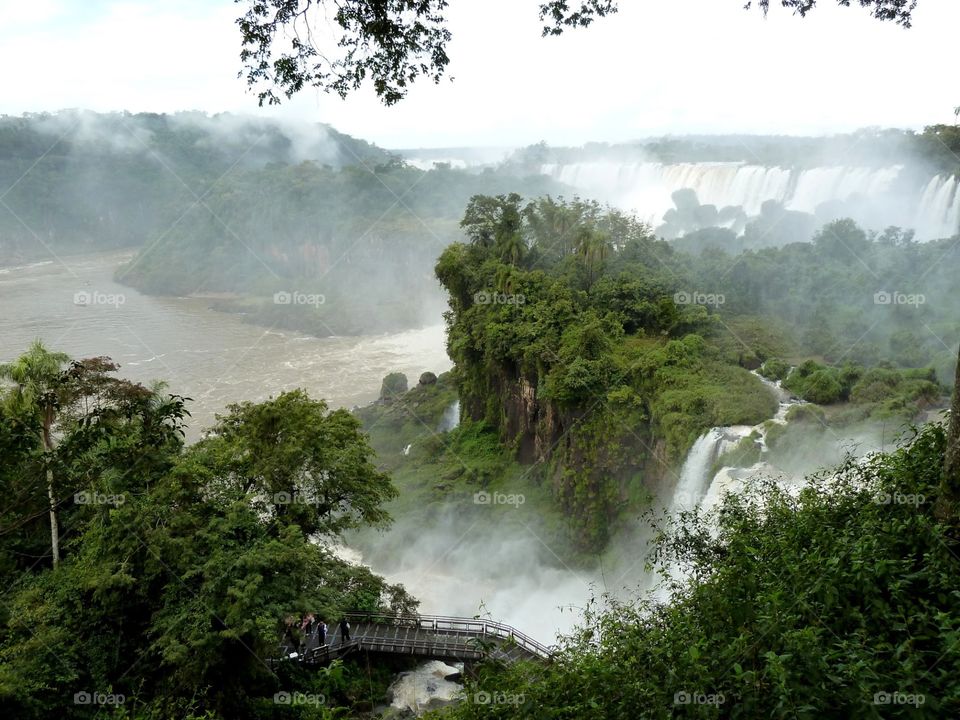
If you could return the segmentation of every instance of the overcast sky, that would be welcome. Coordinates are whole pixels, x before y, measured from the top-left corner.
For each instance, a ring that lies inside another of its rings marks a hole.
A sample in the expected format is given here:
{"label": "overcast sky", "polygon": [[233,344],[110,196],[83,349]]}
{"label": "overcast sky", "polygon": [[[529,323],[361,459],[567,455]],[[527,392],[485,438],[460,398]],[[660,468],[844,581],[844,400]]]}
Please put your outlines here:
{"label": "overcast sky", "polygon": [[956,66],[955,32],[960,25],[960,0],[920,0],[912,30],[874,20],[860,8],[838,8],[833,0],[822,0],[816,12],[802,20],[777,7],[765,21],[759,12],[743,11],[744,0],[621,0],[621,13],[559,38],[540,38],[536,0],[451,0],[450,74],[455,81],[418,85],[398,107],[382,108],[368,89],[344,101],[311,89],[279,108],[261,110],[238,76],[239,34],[234,22],[242,7],[228,0],[0,0],[0,66],[4,67],[0,111],[8,115],[71,108],[165,112],[196,110],[280,115],[330,123],[341,130],[388,147],[488,145],[513,146],[544,140],[556,144],[578,144],[593,140],[617,141],[652,135],[717,132],[826,133],[874,125],[906,127],[953,121],[952,108],[960,104],[960,88],[949,79]]}

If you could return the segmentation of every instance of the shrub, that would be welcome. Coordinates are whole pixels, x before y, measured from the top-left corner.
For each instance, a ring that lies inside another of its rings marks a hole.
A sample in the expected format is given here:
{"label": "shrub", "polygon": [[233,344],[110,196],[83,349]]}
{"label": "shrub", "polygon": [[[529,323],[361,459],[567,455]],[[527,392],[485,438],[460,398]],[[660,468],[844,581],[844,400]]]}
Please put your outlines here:
{"label": "shrub", "polygon": [[[553,662],[541,665],[481,665],[475,679],[467,683],[466,693],[495,692],[518,699],[515,706],[466,702],[449,710],[454,718],[548,717],[557,720],[616,718],[719,717],[728,718],[800,718],[957,717],[960,712],[960,653],[955,652],[960,630],[960,560],[954,550],[955,525],[939,520],[934,513],[945,444],[943,428],[930,426],[907,447],[862,464],[851,461],[826,477],[815,478],[796,496],[771,483],[759,484],[743,495],[729,496],[715,516],[683,518],[658,545],[663,564],[683,563],[689,579],[672,582],[669,605],[644,602],[587,608],[581,629],[563,641]],[[877,705],[894,692],[914,698],[882,709]],[[694,694],[723,701],[699,706],[685,703],[685,698]]]}
{"label": "shrub", "polygon": [[784,380],[790,371],[790,366],[785,362],[776,358],[771,358],[764,363],[759,370],[760,374],[769,379],[774,380]]}

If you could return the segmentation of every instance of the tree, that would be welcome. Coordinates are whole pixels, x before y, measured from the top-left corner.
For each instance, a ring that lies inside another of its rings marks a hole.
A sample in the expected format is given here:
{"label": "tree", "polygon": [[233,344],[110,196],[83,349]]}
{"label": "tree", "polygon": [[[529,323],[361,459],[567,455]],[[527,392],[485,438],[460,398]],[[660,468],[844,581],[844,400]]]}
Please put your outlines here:
{"label": "tree", "polygon": [[521,235],[522,225],[521,196],[515,192],[508,195],[489,196],[477,195],[471,197],[463,216],[460,226],[474,245],[485,249],[496,248],[505,261],[513,262],[512,258],[519,259],[525,249]]}
{"label": "tree", "polygon": [[597,274],[610,254],[610,242],[605,233],[583,226],[577,234],[576,251],[588,274],[588,285],[592,286]]}
{"label": "tree", "polygon": [[54,449],[52,429],[63,400],[64,387],[61,377],[61,369],[69,360],[69,356],[63,353],[48,351],[40,340],[35,340],[26,353],[13,362],[0,365],[0,378],[11,380],[15,385],[7,399],[16,409],[35,413],[40,422],[40,437],[45,457],[47,492],[48,496],[52,562],[55,568],[60,562],[60,548],[57,509],[58,502],[56,497],[51,457]]}
{"label": "tree", "polygon": [[[917,5],[917,0],[837,0],[839,5],[847,7],[854,1],[858,2],[861,7],[869,8],[874,18],[886,21],[893,21],[907,28],[911,26],[913,12]],[[815,8],[817,0],[781,0],[781,4],[786,8],[791,9],[802,17]],[[757,0],[757,4],[765,14],[769,11],[770,0]],[[752,0],[748,0],[745,7],[750,10],[752,4]]]}
{"label": "tree", "polygon": [[228,415],[220,416],[210,435],[189,452],[208,475],[209,485],[229,494],[250,495],[265,514],[299,526],[304,535],[336,535],[347,529],[364,524],[382,525],[390,519],[381,505],[397,495],[389,476],[377,470],[372,461],[374,452],[359,429],[359,421],[343,408],[329,412],[325,402],[310,399],[303,391],[295,390],[258,404],[247,402],[228,406]]}
{"label": "tree", "polygon": [[[234,405],[211,436],[185,451],[182,444],[183,400],[109,376],[115,366],[103,357],[76,362],[57,375],[56,387],[65,393],[55,424],[55,460],[72,481],[117,481],[119,502],[63,505],[59,518],[70,539],[57,570],[31,573],[25,565],[14,578],[3,577],[7,594],[0,620],[0,700],[6,716],[21,718],[88,717],[87,708],[76,709],[74,694],[94,691],[125,694],[131,717],[250,717],[287,681],[299,690],[327,695],[329,706],[351,701],[333,685],[312,686],[313,678],[289,676],[264,660],[275,656],[281,617],[312,611],[331,619],[350,609],[412,613],[417,603],[399,586],[391,586],[367,569],[340,560],[309,533],[332,533],[363,522],[382,523],[388,518],[379,503],[393,496],[389,480],[372,467],[370,449],[352,417],[294,391],[259,405]],[[10,401],[0,406],[0,491],[7,493],[9,477],[39,446],[35,403],[18,416]],[[21,549],[9,539],[32,531],[23,522],[0,527],[5,571],[8,551]],[[33,360],[46,358],[36,345],[23,357]],[[15,365],[26,367],[49,366],[21,359]],[[27,400],[32,385],[14,391]],[[14,514],[0,509],[4,522]]]}
{"label": "tree", "polygon": [[[256,88],[260,105],[281,103],[277,90],[288,98],[309,85],[344,97],[369,79],[382,103],[392,105],[404,98],[411,84],[423,76],[438,84],[450,62],[446,47],[453,37],[446,27],[448,0],[243,0],[237,0],[247,11],[236,21],[241,33],[242,72],[251,88]],[[539,3],[539,17],[543,21],[542,36],[556,36],[568,29],[591,26],[593,20],[617,13],[618,0],[582,0],[579,4],[565,0],[551,0]],[[869,8],[874,18],[910,27],[917,0],[856,0],[863,8]],[[337,37],[334,48],[319,46],[315,41],[313,21],[329,8],[333,15],[322,19],[335,26]],[[803,17],[814,8],[817,0],[781,0],[781,4]],[[757,0],[757,4],[766,15],[771,0]],[[853,0],[836,0],[842,6],[849,6]],[[747,10],[753,5],[753,0],[746,2]]]}

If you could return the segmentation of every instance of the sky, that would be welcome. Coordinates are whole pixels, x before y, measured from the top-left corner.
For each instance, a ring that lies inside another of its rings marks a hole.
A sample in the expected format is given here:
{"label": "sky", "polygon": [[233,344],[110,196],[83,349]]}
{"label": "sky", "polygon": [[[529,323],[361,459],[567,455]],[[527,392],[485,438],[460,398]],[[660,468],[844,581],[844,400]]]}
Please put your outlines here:
{"label": "sky", "polygon": [[0,66],[5,68],[0,113],[14,115],[71,108],[163,112],[195,110],[277,116],[329,123],[340,130],[390,148],[483,146],[514,147],[544,140],[551,144],[576,145],[591,141],[615,142],[665,134],[718,133],[830,134],[870,126],[919,128],[936,122],[954,122],[953,108],[960,104],[960,89],[947,79],[955,62],[955,29],[960,26],[960,1],[920,0],[912,30],[872,19],[866,11],[825,0],[805,20],[775,6],[766,20],[759,11],[744,11],[744,0],[621,0],[621,13],[557,38],[541,38],[536,0],[450,0],[450,81],[418,84],[398,106],[382,107],[368,87],[345,100],[310,88],[281,106],[261,109],[238,75],[240,45],[235,20],[244,7],[229,0],[0,0]]}

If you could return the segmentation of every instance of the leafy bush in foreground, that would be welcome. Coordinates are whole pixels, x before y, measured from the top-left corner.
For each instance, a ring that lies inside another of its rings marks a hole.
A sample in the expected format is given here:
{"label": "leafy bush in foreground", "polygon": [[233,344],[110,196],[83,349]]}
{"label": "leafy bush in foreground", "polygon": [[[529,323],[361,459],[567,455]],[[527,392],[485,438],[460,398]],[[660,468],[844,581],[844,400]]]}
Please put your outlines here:
{"label": "leafy bush in foreground", "polygon": [[659,542],[660,563],[679,563],[688,571],[689,583],[671,582],[671,604],[617,604],[586,615],[583,628],[565,641],[554,663],[503,668],[484,666],[467,693],[488,692],[509,702],[482,704],[467,701],[450,712],[457,718],[666,718],[670,717],[801,718],[957,717],[960,712],[960,570],[956,521],[943,523],[933,516],[945,443],[943,429],[929,426],[901,450],[860,463],[850,461],[830,475],[815,478],[796,496],[768,483],[739,496],[728,496],[714,518],[692,516]]}

